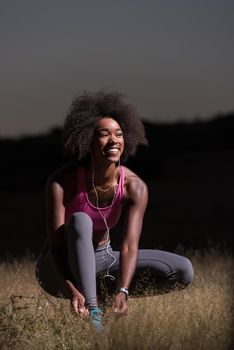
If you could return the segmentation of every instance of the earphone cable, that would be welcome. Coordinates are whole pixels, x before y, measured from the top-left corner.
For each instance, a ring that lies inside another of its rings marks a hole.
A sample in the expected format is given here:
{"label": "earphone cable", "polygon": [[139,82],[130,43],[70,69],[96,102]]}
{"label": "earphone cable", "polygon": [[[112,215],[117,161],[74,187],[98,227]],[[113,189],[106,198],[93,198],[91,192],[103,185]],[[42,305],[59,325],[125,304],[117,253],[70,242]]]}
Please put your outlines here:
{"label": "earphone cable", "polygon": [[[98,193],[95,186],[94,181],[94,166],[93,157],[91,153],[92,163],[92,186],[96,196],[96,206],[105,224],[107,231],[107,241],[106,252],[113,258],[113,262],[109,265],[108,269],[107,269],[105,277],[107,277],[111,279],[111,280],[115,280],[115,277],[109,273],[110,268],[111,268],[116,261],[116,259],[114,255],[113,255],[109,252],[110,242],[110,233],[106,218],[104,216],[99,206],[99,198]],[[115,199],[116,193],[114,192],[110,208],[111,209]],[[118,164],[117,168],[118,170],[119,162]],[[116,171],[117,173],[117,170]]]}

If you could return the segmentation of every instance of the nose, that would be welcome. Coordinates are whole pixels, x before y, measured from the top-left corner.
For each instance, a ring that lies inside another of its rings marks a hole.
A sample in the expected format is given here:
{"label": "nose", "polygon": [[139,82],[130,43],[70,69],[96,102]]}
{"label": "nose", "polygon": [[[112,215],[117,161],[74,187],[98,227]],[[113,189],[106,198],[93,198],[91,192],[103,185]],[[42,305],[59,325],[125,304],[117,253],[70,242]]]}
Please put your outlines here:
{"label": "nose", "polygon": [[109,143],[116,144],[117,142],[117,138],[115,134],[111,134],[109,138]]}

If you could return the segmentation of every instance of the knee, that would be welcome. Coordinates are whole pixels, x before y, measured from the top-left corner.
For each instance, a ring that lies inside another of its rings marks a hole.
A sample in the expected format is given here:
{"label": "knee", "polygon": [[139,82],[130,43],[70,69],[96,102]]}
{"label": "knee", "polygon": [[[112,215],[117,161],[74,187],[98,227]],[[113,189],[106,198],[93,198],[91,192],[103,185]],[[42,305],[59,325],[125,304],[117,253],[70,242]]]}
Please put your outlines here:
{"label": "knee", "polygon": [[184,257],[183,257],[181,265],[179,269],[178,270],[178,282],[182,284],[185,287],[189,285],[192,281],[194,276],[194,270],[191,262],[188,258]]}
{"label": "knee", "polygon": [[78,224],[78,225],[83,224],[85,223],[83,222],[90,224],[92,223],[92,220],[89,215],[84,212],[76,212],[72,214],[70,218],[69,223],[70,223],[75,226]]}
{"label": "knee", "polygon": [[70,232],[74,234],[79,236],[85,233],[86,237],[89,233],[92,234],[92,230],[93,226],[92,220],[89,215],[83,212],[76,212],[72,214],[70,218],[67,226],[69,231]]}

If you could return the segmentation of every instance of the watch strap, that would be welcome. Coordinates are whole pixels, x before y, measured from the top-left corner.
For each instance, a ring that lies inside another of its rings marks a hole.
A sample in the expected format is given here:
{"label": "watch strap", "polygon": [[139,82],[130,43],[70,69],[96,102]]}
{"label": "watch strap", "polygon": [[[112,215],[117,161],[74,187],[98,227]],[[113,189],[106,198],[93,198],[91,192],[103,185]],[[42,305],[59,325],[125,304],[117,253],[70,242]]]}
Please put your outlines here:
{"label": "watch strap", "polygon": [[121,292],[125,293],[126,297],[126,299],[128,299],[129,293],[128,289],[124,287],[120,287],[118,291]]}

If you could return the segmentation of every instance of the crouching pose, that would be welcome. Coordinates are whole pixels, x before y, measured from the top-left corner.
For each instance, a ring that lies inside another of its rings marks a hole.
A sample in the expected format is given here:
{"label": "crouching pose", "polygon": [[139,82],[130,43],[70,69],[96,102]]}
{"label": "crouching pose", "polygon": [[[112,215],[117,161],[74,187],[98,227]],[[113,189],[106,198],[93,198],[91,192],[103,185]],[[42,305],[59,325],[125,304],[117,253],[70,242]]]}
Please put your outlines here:
{"label": "crouching pose", "polygon": [[[88,316],[97,330],[101,330],[102,310],[98,305],[97,292],[97,276],[103,272],[110,279],[114,281],[116,287],[113,299],[114,312],[119,313],[126,312],[130,284],[137,272],[150,269],[160,282],[166,286],[175,283],[185,287],[193,280],[193,268],[190,261],[186,257],[160,250],[145,250],[137,249],[142,229],[143,220],[148,198],[147,186],[135,173],[123,165],[127,158],[135,154],[138,145],[147,143],[143,125],[134,108],[125,102],[123,95],[101,91],[94,94],[85,93],[74,100],[64,126],[64,147],[66,151],[75,156],[76,160],[52,174],[47,183],[47,203],[48,245],[42,252],[36,265],[36,276],[42,288],[51,295],[68,298],[73,312],[81,315]],[[120,251],[113,251],[111,247],[109,231],[117,224],[123,211],[125,220],[122,236]]]}

